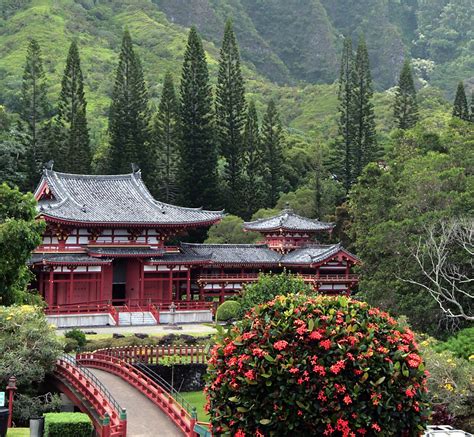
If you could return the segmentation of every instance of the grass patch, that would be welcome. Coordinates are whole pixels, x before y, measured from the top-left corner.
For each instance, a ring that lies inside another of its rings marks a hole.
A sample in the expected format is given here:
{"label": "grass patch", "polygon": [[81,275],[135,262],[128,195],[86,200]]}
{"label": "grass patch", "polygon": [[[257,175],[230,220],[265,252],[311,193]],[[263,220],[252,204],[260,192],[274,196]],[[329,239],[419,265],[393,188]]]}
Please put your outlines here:
{"label": "grass patch", "polygon": [[184,398],[188,402],[194,407],[196,408],[199,421],[204,421],[204,422],[209,420],[209,416],[204,409],[205,403],[206,403],[206,399],[205,395],[203,391],[198,391],[194,392],[184,392],[180,393]]}
{"label": "grass patch", "polygon": [[7,437],[29,437],[30,433],[30,432],[29,428],[9,428],[7,432]]}

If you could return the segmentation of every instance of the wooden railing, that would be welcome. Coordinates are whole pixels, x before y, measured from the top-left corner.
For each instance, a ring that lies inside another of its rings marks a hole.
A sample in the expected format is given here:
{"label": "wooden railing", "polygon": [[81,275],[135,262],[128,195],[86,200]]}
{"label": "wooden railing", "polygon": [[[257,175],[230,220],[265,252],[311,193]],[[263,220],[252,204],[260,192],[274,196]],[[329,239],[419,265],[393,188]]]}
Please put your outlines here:
{"label": "wooden railing", "polygon": [[[259,273],[233,273],[229,274],[202,274],[198,276],[198,282],[244,282],[255,281],[259,278]],[[344,274],[340,275],[336,274],[330,275],[322,275],[298,274],[297,276],[301,278],[306,282],[325,283],[332,283],[351,282],[358,281],[358,275],[354,274]]]}
{"label": "wooden railing", "polygon": [[139,346],[126,346],[100,349],[93,352],[96,354],[102,354],[118,358],[130,364],[158,364],[165,361],[171,360],[175,363],[183,363],[188,364],[190,363],[203,364],[207,362],[208,352],[209,346],[203,345],[187,345],[182,346],[168,345],[143,345]]}
{"label": "wooden railing", "polygon": [[[54,375],[62,386],[61,388],[80,404],[90,417],[99,436],[102,437],[125,437],[127,433],[127,426],[126,411],[122,409],[112,396],[99,380],[87,369],[78,364],[71,356],[64,355],[57,360]],[[86,401],[87,405],[83,403]]]}
{"label": "wooden railing", "polygon": [[186,436],[196,436],[194,429],[197,422],[197,417],[194,409],[187,404],[184,400],[180,402],[177,395],[166,389],[142,370],[116,357],[98,351],[91,353],[81,353],[76,356],[76,361],[85,366],[100,369],[116,375],[120,377],[134,387],[149,399],[165,413]]}
{"label": "wooden railing", "polygon": [[[114,319],[118,312],[141,311],[139,312],[148,311],[154,312],[161,311],[169,311],[172,301],[166,301],[150,299],[121,299],[119,300],[110,300],[94,301],[70,304],[65,304],[49,306],[45,309],[45,313],[49,315],[60,314],[98,313],[111,313]],[[212,303],[201,301],[174,301],[175,309],[179,311],[204,310],[212,309]]]}

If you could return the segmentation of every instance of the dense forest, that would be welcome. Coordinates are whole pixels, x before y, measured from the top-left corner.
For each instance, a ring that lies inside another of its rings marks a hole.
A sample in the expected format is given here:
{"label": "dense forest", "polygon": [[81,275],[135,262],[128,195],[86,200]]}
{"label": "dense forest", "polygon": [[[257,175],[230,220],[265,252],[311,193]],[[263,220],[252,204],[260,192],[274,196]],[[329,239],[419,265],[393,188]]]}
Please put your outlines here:
{"label": "dense forest", "polygon": [[[304,216],[336,221],[335,239],[362,258],[360,295],[373,304],[389,309],[396,315],[406,315],[414,328],[440,336],[464,326],[472,316],[472,284],[463,280],[473,266],[464,238],[471,228],[474,208],[473,20],[469,0],[273,1],[194,0],[190,1],[3,0],[0,14],[0,179],[27,191],[34,189],[44,165],[53,160],[55,170],[75,173],[129,173],[134,162],[153,194],[161,200],[184,205],[226,210],[229,215],[207,235],[207,242],[249,242],[254,237],[241,231],[242,220],[265,216],[288,205]],[[436,284],[428,265],[432,238],[436,242],[446,237],[444,267],[452,274]],[[454,302],[435,292],[457,286]]]}

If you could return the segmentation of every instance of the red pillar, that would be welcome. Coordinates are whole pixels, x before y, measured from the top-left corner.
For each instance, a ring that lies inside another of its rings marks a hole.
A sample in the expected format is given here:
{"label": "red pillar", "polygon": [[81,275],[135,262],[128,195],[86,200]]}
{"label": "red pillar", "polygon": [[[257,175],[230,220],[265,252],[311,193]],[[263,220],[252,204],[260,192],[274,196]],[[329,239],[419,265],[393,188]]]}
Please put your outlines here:
{"label": "red pillar", "polygon": [[53,276],[54,272],[53,271],[53,267],[50,268],[49,276],[48,287],[46,291],[45,289],[45,300],[48,305],[48,306],[52,305],[53,286]]}
{"label": "red pillar", "polygon": [[70,274],[69,277],[68,291],[67,304],[71,304],[72,302],[72,300],[74,281],[73,269],[71,268]]}
{"label": "red pillar", "polygon": [[190,301],[191,299],[191,271],[190,266],[188,266],[187,271],[187,280],[186,297],[187,301]]}
{"label": "red pillar", "polygon": [[173,301],[172,293],[173,277],[173,273],[172,266],[170,266],[169,269],[169,289],[168,287],[169,300]]}
{"label": "red pillar", "polygon": [[99,296],[99,300],[101,304],[104,299],[103,295],[104,291],[104,285],[105,277],[104,268],[105,266],[101,265],[103,266],[100,266],[101,271],[100,275]]}

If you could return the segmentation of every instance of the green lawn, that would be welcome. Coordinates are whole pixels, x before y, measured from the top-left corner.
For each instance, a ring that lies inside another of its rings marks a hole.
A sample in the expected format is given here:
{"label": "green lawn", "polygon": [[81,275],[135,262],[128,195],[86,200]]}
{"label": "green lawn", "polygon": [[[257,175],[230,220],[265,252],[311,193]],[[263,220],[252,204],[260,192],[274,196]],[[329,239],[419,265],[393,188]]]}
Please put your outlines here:
{"label": "green lawn", "polygon": [[198,416],[198,421],[208,421],[210,416],[205,412],[204,407],[206,400],[205,395],[203,391],[197,391],[195,392],[182,392],[181,394],[192,406],[196,408]]}
{"label": "green lawn", "polygon": [[7,437],[29,437],[30,433],[30,432],[29,428],[10,428],[7,433]]}

